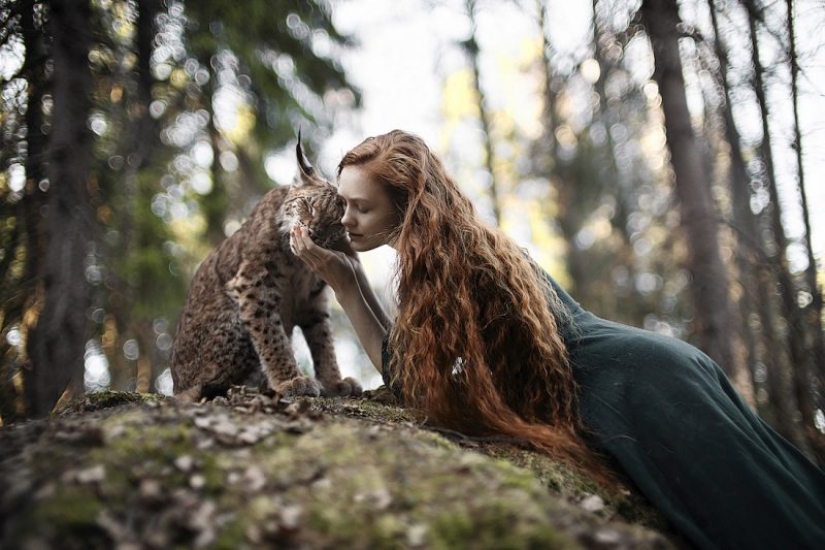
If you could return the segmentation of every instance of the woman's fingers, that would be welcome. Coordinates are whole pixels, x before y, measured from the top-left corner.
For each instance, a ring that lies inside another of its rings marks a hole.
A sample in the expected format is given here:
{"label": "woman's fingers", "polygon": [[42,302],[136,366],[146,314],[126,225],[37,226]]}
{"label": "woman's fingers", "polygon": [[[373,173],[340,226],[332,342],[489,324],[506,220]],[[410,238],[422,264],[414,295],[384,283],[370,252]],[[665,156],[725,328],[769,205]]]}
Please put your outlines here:
{"label": "woman's fingers", "polygon": [[296,255],[321,277],[329,283],[336,278],[336,268],[340,268],[341,261],[338,257],[339,253],[328,250],[319,246],[313,242],[309,236],[306,228],[300,227],[295,227],[292,231],[295,251]]}
{"label": "woman's fingers", "polygon": [[311,239],[306,228],[304,227],[296,226],[292,228],[292,235],[296,244],[296,248],[302,252],[306,252],[317,246]]}
{"label": "woman's fingers", "polygon": [[322,253],[327,252],[322,248],[317,246],[311,239],[306,228],[300,227],[293,227],[292,234],[296,254],[303,260],[308,261],[318,259]]}
{"label": "woman's fingers", "polygon": [[326,249],[315,244],[309,236],[306,228],[298,227],[293,229],[291,235],[294,241],[293,245],[296,255],[301,260],[337,293],[341,289],[351,287],[353,282],[357,285],[356,265],[357,257],[347,256],[344,252]]}

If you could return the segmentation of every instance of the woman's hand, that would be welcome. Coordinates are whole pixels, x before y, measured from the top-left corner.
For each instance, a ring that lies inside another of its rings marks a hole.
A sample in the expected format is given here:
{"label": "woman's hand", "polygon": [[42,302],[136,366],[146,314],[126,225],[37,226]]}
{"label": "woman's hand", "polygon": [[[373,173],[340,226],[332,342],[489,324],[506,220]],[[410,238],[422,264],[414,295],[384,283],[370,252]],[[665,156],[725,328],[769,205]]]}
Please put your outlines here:
{"label": "woman's hand", "polygon": [[348,242],[344,239],[335,244],[333,249],[325,249],[314,243],[309,236],[307,228],[295,225],[291,231],[295,255],[301,260],[330,286],[336,294],[348,288],[357,287],[357,273],[360,262]]}
{"label": "woman's hand", "polygon": [[291,231],[292,242],[295,254],[334,290],[336,298],[348,317],[367,355],[377,370],[382,371],[382,343],[389,329],[390,321],[369,284],[357,256],[345,239],[333,245],[330,250],[318,246],[309,237],[307,228],[295,226]]}

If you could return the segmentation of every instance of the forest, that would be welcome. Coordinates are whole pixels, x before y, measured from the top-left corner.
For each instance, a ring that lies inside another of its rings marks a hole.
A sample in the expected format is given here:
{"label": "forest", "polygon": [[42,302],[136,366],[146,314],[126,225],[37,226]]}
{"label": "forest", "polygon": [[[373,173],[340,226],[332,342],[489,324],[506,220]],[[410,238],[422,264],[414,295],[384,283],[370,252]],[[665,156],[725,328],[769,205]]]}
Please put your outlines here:
{"label": "forest", "polygon": [[[813,113],[823,111],[821,24],[825,22],[825,5],[813,0],[592,0],[587,6],[589,37],[574,48],[560,46],[558,17],[563,3],[546,0],[418,0],[414,9],[460,23],[440,44],[447,60],[438,70],[439,107],[434,146],[486,218],[522,242],[584,306],[598,315],[690,341],[719,362],[744,397],[776,430],[821,464],[825,464],[825,340],[822,295],[825,229],[816,218],[824,135]],[[361,141],[357,119],[369,106],[366,87],[351,74],[362,44],[358,32],[343,28],[337,15],[364,0],[199,0],[0,0],[0,425],[48,415],[60,401],[101,389],[170,394],[169,355],[178,315],[194,270],[210,251],[237,228],[258,198],[278,182],[273,170],[295,146],[299,128],[311,157],[335,157],[328,144],[356,135],[342,149]],[[491,54],[490,22],[503,5],[527,24],[518,54],[506,60]],[[337,310],[338,338],[352,346],[353,336]],[[365,356],[354,353],[354,373],[370,371]]]}

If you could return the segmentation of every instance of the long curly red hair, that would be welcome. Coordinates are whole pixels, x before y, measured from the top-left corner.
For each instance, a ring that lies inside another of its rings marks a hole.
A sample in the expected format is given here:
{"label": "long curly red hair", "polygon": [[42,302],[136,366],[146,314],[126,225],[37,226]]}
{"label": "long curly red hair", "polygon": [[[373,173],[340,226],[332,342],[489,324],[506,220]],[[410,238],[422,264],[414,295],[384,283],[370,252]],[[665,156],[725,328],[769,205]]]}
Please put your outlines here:
{"label": "long curly red hair", "polygon": [[469,435],[507,435],[530,443],[533,447],[586,472],[609,486],[614,484],[601,459],[582,441],[583,428],[578,410],[577,389],[565,345],[559,333],[557,320],[566,315],[563,305],[523,250],[500,231],[482,222],[471,203],[420,137],[397,130],[364,141],[344,156],[337,171],[356,164],[387,187],[402,220],[391,239],[398,253],[397,271],[398,313],[389,335],[389,349],[396,385],[402,390],[406,404],[422,410],[430,420]]}

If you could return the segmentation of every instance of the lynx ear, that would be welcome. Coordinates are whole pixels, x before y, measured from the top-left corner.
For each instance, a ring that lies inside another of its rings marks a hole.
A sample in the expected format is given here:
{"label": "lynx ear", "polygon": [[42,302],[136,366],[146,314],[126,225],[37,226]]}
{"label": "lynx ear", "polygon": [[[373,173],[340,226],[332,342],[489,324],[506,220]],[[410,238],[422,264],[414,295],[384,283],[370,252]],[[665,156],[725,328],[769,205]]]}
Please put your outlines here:
{"label": "lynx ear", "polygon": [[312,177],[316,172],[304,155],[301,143],[301,132],[299,128],[298,137],[298,141],[296,149],[297,162],[301,173],[301,179],[305,184],[307,179]]}

